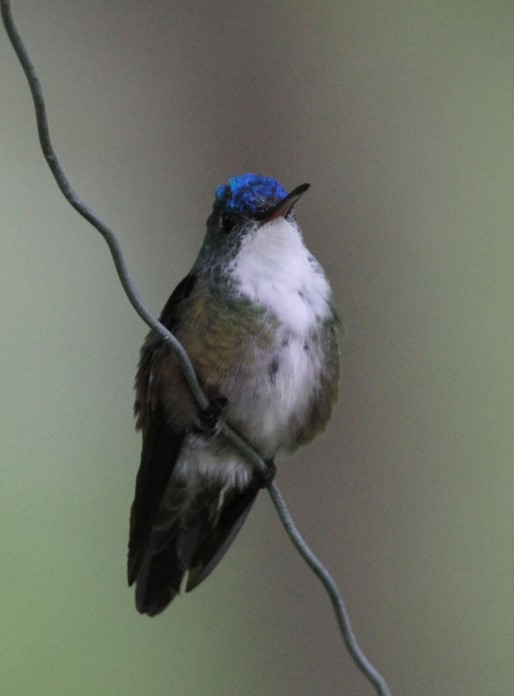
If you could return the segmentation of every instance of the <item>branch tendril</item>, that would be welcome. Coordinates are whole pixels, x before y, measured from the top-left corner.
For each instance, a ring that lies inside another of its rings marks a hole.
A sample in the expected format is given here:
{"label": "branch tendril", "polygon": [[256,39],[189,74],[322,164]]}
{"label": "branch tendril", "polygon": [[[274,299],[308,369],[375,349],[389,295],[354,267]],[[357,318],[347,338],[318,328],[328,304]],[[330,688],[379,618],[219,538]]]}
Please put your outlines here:
{"label": "branch tendril", "polygon": [[[42,87],[31,59],[14,23],[9,0],[0,0],[0,7],[4,27],[26,76],[33,98],[40,144],[43,154],[62,193],[74,209],[99,231],[109,247],[121,284],[129,300],[137,313],[149,327],[159,334],[176,354],[187,382],[200,408],[205,409],[208,405],[208,400],[201,387],[192,364],[184,348],[171,332],[166,329],[146,307],[132,281],[118,239],[112,230],[101,218],[73,189],[60,164],[51,141]],[[341,594],[331,575],[308,546],[296,526],[277,485],[273,481],[268,488],[270,496],[283,526],[297,550],[324,586],[333,606],[339,628],[346,647],[355,664],[374,687],[378,696],[392,696],[383,677],[370,662],[359,645],[353,632],[346,607]],[[224,424],[221,429],[222,434],[261,472],[266,472],[267,466],[260,456],[235,430]]]}

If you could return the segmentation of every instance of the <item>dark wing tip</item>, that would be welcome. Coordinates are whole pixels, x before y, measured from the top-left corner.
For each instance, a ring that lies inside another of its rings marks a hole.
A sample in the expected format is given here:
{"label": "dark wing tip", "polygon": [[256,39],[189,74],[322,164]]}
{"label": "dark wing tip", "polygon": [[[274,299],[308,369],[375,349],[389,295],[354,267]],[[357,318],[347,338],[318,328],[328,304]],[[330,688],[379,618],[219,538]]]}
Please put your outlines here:
{"label": "dark wing tip", "polygon": [[220,487],[209,482],[209,489],[201,490],[184,500],[182,509],[174,519],[167,532],[167,539],[157,539],[159,532],[154,529],[154,537],[148,539],[142,559],[135,558],[133,565],[129,562],[129,582],[136,582],[136,607],[139,612],[151,616],[161,613],[179,593],[184,578],[187,574],[186,592],[191,591],[207,578],[220,561],[236,536],[248,514],[260,487],[254,483],[245,491],[234,489],[226,493],[221,511],[216,514],[220,491]]}

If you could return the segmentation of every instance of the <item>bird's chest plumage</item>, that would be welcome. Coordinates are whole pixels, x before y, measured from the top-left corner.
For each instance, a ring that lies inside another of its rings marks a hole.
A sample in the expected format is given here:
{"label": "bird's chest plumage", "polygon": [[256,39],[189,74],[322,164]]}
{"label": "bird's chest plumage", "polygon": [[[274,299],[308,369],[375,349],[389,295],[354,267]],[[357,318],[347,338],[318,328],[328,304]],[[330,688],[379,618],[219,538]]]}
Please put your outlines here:
{"label": "bird's chest plumage", "polygon": [[235,386],[229,398],[231,420],[252,442],[265,457],[272,457],[278,449],[291,450],[297,446],[311,409],[311,405],[320,387],[321,373],[325,368],[326,358],[318,336],[315,332],[303,336],[291,332],[288,327],[282,326],[275,332],[269,348],[255,348],[252,352],[253,369],[248,379]]}
{"label": "bird's chest plumage", "polygon": [[330,301],[330,289],[322,269],[306,248],[295,226],[282,219],[260,227],[253,236],[249,235],[243,240],[239,252],[227,265],[225,272],[228,282],[221,287],[216,278],[203,279],[196,293],[185,305],[181,327],[177,334],[191,358],[201,380],[209,393],[225,397],[228,401],[227,420],[266,457],[272,457],[279,449],[290,450],[309,439],[325,425],[330,409],[316,407],[316,402],[323,398],[331,404],[333,387],[327,388],[327,374],[337,380],[337,357],[334,348],[334,319]]}
{"label": "bird's chest plumage", "polygon": [[281,218],[257,230],[254,236],[248,236],[229,268],[235,291],[260,312],[255,338],[246,342],[243,374],[239,380],[232,384],[228,398],[231,405],[231,418],[262,452],[271,456],[280,448],[290,450],[296,446],[307,419],[312,416],[312,404],[321,385],[323,372],[328,369],[327,325],[333,320],[330,304],[330,290],[322,269],[305,247],[295,226]]}

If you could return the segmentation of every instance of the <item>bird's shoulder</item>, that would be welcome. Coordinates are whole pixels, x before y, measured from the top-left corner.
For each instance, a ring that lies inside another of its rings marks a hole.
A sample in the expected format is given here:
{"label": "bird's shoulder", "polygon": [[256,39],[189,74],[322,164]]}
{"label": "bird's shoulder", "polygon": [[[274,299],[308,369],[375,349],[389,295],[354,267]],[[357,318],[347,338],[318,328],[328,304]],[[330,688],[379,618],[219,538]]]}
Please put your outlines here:
{"label": "bird's shoulder", "polygon": [[198,287],[198,277],[195,273],[191,272],[177,285],[167,301],[162,311],[159,319],[162,324],[172,332],[176,331],[177,327],[180,323],[183,309],[183,303],[190,298]]}
{"label": "bird's shoulder", "polygon": [[[134,405],[134,413],[136,417],[136,428],[140,429],[144,427],[152,413],[156,408],[159,397],[156,387],[156,377],[160,371],[163,361],[169,352],[160,335],[153,330],[148,333],[140,351],[140,356],[135,381],[136,398]],[[176,333],[182,321],[183,305],[192,295],[197,285],[197,277],[194,273],[190,273],[177,285],[167,301],[160,315],[159,320],[170,332]]]}

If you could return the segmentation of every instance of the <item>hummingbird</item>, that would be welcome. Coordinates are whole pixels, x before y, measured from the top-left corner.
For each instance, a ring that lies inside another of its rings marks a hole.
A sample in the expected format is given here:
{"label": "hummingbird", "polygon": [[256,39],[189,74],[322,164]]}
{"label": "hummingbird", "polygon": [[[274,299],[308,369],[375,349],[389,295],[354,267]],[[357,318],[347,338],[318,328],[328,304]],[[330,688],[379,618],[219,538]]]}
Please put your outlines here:
{"label": "hummingbird", "polygon": [[[338,318],[334,309],[331,288],[321,265],[306,248],[295,215],[295,205],[310,186],[303,183],[288,194],[277,180],[254,173],[231,177],[226,184],[217,188],[203,244],[191,270],[172,293],[161,314],[159,321],[175,335],[188,353],[211,406],[202,411],[195,402],[173,352],[156,332],[150,331],[142,347],[135,383],[136,428],[142,430],[142,454],[131,511],[127,582],[134,584],[137,610],[150,616],[160,614],[184,587],[187,592],[198,586],[218,564],[239,531],[260,489],[269,485],[275,472],[274,456],[293,451],[326,428],[337,395],[339,374]],[[256,449],[268,466],[263,476],[219,432],[219,424],[227,422]]]}

